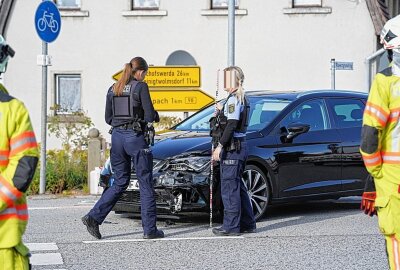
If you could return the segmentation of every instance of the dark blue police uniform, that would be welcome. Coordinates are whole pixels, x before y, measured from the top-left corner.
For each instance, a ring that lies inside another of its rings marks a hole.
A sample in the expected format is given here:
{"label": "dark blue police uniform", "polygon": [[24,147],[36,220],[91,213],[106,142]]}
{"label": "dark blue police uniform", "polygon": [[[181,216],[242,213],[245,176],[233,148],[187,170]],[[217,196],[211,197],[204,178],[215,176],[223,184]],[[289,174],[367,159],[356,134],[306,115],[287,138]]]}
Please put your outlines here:
{"label": "dark blue police uniform", "polygon": [[[119,119],[114,115],[113,102],[114,94],[111,87],[108,92],[106,102],[105,119],[107,123],[113,127],[112,135],[111,162],[114,173],[114,181],[112,186],[108,188],[95,205],[88,215],[94,219],[98,224],[102,223],[117,201],[129,185],[131,172],[131,159],[133,163],[139,183],[141,206],[141,216],[144,235],[155,235],[159,232],[156,226],[156,209],[154,185],[152,173],[153,162],[153,158],[151,150],[145,141],[143,132],[135,130],[132,126],[132,121]],[[150,96],[148,87],[146,83],[133,80],[125,87],[124,91],[128,91],[131,85],[130,91],[134,90],[134,95],[133,106],[144,124],[155,121],[155,113]]]}
{"label": "dark blue police uniform", "polygon": [[[221,191],[221,195],[224,207],[224,214],[222,230],[228,233],[236,233],[254,231],[256,227],[255,219],[247,189],[242,180],[242,176],[248,155],[248,149],[245,137],[245,130],[237,130],[241,125],[241,121],[247,121],[243,119],[243,111],[245,108],[235,96],[230,95],[224,106],[224,113],[227,118],[228,123],[219,142],[224,146],[221,152],[220,165]],[[239,149],[229,150],[229,143],[233,141],[240,145]],[[234,122],[233,126],[230,122]]]}

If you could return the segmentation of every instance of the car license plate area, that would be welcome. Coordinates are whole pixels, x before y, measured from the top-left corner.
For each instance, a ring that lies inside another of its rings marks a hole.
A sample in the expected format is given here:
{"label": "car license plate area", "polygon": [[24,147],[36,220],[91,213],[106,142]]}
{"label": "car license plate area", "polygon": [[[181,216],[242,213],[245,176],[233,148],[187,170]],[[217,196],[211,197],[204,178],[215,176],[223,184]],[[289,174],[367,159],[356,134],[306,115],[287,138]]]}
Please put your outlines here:
{"label": "car license plate area", "polygon": [[131,179],[129,184],[127,190],[139,190],[139,183],[137,179]]}

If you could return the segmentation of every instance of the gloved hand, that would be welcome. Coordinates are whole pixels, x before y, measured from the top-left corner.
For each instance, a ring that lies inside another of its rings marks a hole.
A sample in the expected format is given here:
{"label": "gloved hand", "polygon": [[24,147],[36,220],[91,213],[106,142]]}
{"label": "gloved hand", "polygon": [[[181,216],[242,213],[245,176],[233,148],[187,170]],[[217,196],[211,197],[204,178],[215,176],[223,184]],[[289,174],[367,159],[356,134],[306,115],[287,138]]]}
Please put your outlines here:
{"label": "gloved hand", "polygon": [[375,211],[375,206],[376,192],[374,191],[372,192],[364,192],[362,196],[361,206],[361,210],[363,210],[365,214],[366,214],[372,217],[372,216],[377,214],[376,209]]}
{"label": "gloved hand", "polygon": [[153,123],[148,123],[146,127],[145,138],[146,143],[149,145],[153,146],[154,144],[155,130],[152,124]]}
{"label": "gloved hand", "polygon": [[112,175],[107,174],[103,175],[104,174],[100,174],[99,185],[100,186],[104,188],[108,187],[109,185],[109,180],[111,176]]}
{"label": "gloved hand", "polygon": [[159,121],[160,123],[160,117],[157,111],[155,111],[154,120],[154,122],[158,123]]}

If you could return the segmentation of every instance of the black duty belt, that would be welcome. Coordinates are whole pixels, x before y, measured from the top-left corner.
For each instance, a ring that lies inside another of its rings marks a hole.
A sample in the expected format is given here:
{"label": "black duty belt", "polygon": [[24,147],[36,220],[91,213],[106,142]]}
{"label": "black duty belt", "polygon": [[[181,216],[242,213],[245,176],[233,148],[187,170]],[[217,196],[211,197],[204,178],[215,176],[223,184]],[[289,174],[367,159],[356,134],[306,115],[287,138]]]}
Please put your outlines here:
{"label": "black duty belt", "polygon": [[123,125],[119,125],[112,128],[114,128],[127,130],[128,129],[133,129],[134,125],[133,127],[133,124],[121,124]]}
{"label": "black duty belt", "polygon": [[134,131],[135,132],[143,132],[143,130],[141,124],[138,122],[133,122],[131,123],[127,123],[115,126],[113,128],[121,129],[126,130],[130,129]]}

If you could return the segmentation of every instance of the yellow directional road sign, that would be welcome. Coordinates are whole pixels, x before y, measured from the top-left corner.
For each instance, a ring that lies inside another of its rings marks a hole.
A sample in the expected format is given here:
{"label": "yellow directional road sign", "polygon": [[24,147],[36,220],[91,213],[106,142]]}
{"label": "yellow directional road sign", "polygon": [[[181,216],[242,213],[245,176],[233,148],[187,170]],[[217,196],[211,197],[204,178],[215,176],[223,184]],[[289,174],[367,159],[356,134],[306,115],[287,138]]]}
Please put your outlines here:
{"label": "yellow directional road sign", "polygon": [[150,90],[150,94],[154,107],[158,111],[196,111],[209,104],[214,102],[214,98],[213,98],[206,93],[201,90],[197,89],[191,90],[167,90]]}
{"label": "yellow directional road sign", "polygon": [[[200,87],[201,85],[200,70],[200,66],[150,66],[147,74],[145,78],[145,82],[147,83],[150,88],[155,87],[165,87],[169,88],[180,87]],[[122,70],[113,75],[113,80],[118,80],[122,75]]]}

